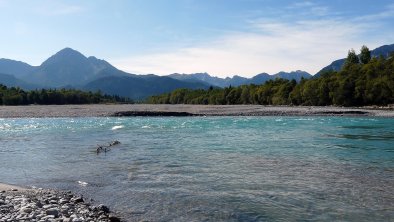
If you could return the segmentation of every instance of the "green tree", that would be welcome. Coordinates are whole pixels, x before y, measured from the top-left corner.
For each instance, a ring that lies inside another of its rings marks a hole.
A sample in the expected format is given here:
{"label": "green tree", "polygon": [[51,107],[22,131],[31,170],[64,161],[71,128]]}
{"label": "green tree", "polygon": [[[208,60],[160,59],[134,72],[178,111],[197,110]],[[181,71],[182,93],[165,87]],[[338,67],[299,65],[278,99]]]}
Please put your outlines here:
{"label": "green tree", "polygon": [[371,59],[371,53],[368,47],[364,45],[363,45],[361,49],[360,59],[361,63],[365,64],[369,63],[369,62]]}
{"label": "green tree", "polygon": [[251,99],[249,86],[243,86],[242,92],[241,95],[241,103],[244,104],[250,104]]}
{"label": "green tree", "polygon": [[359,58],[355,52],[354,49],[352,49],[348,51],[348,55],[346,60],[346,64],[358,64],[359,62]]}

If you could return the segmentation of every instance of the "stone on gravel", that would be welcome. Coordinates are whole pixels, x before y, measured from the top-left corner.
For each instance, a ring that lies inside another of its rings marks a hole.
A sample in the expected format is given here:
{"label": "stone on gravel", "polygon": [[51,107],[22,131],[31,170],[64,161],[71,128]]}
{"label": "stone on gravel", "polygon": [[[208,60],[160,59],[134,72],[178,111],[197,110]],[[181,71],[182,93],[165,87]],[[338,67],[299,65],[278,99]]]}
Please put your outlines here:
{"label": "stone on gravel", "polygon": [[49,208],[51,209],[47,209],[46,212],[47,215],[52,215],[56,217],[58,217],[59,213],[59,211],[55,208]]}
{"label": "stone on gravel", "polygon": [[27,207],[22,207],[20,210],[21,213],[31,213],[32,212],[32,208],[29,206],[25,206]]}

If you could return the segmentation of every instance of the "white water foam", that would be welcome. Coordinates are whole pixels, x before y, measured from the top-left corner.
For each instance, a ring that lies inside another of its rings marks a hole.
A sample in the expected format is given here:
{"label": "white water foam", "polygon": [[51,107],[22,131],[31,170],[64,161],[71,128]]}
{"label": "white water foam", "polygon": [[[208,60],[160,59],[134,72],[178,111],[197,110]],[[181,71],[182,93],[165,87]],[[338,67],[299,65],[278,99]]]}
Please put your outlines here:
{"label": "white water foam", "polygon": [[78,185],[83,186],[84,186],[84,187],[88,185],[88,183],[83,181],[77,181]]}
{"label": "white water foam", "polygon": [[112,130],[116,130],[124,128],[124,126],[122,125],[116,125],[118,126],[114,126],[110,129]]}

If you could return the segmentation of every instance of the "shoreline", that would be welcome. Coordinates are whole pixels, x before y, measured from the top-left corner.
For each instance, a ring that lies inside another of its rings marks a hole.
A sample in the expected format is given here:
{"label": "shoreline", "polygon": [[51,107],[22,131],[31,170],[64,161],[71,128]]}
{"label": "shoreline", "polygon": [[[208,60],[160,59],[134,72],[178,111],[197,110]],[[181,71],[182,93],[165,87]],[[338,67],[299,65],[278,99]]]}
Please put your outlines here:
{"label": "shoreline", "polygon": [[1,192],[14,191],[22,191],[33,190],[31,189],[22,187],[15,185],[8,184],[2,183],[0,181],[0,194]]}
{"label": "shoreline", "polygon": [[84,196],[74,194],[70,191],[36,188],[27,188],[0,182],[0,222],[17,221],[60,221],[67,222],[76,221],[80,222],[85,221],[96,221],[113,222],[122,221],[106,206],[101,204],[95,207],[91,201],[85,201]]}
{"label": "shoreline", "polygon": [[0,106],[0,118],[35,118],[68,117],[114,117],[137,116],[360,116],[383,117],[394,117],[394,108],[390,107],[385,108],[365,107],[344,107],[322,106],[272,106],[250,105],[170,105],[164,104],[160,105],[144,104],[118,104],[114,105],[98,104],[92,104],[90,105],[39,105],[17,106]]}

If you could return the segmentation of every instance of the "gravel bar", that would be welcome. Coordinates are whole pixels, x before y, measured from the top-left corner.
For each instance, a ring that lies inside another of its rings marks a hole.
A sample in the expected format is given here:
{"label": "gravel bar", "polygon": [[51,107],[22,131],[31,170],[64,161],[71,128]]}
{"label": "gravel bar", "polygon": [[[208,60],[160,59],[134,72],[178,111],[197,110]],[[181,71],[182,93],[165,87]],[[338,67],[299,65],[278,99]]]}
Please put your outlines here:
{"label": "gravel bar", "polygon": [[309,106],[272,106],[250,105],[161,105],[139,104],[105,105],[103,104],[96,104],[92,105],[40,105],[18,106],[0,106],[0,118],[32,118],[55,117],[100,117],[123,116],[366,116],[389,117],[394,117],[394,108],[392,107],[338,107],[329,106],[325,107]]}

